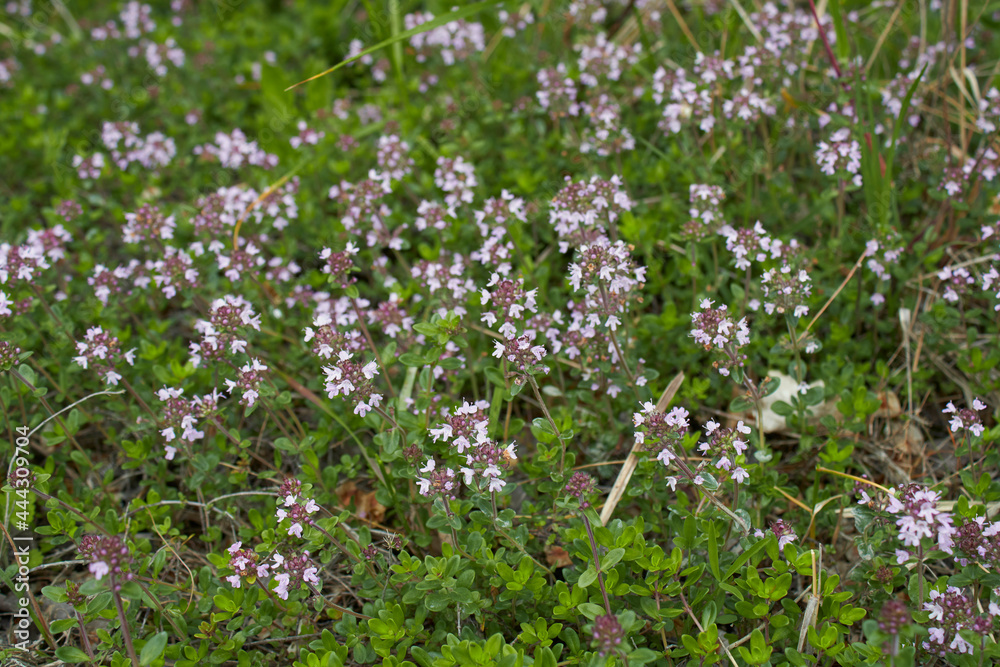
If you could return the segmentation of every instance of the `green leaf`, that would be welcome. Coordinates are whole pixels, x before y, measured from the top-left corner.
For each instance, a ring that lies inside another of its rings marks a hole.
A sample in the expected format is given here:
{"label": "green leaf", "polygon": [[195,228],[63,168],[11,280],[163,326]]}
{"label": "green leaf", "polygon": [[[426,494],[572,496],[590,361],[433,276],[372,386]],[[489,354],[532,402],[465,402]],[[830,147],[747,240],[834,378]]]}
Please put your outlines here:
{"label": "green leaf", "polygon": [[615,548],[608,552],[602,560],[601,565],[602,571],[608,571],[622,559],[625,554],[625,548]]}
{"label": "green leaf", "polygon": [[732,400],[729,407],[729,411],[737,414],[751,411],[754,406],[753,402],[749,397],[741,395]]}
{"label": "green leaf", "polygon": [[78,648],[70,646],[63,646],[55,650],[55,656],[64,662],[69,663],[91,662],[90,658],[85,652]]}
{"label": "green leaf", "polygon": [[785,417],[792,415],[794,411],[793,407],[785,401],[779,401],[781,400],[773,402],[772,409],[775,414]]}
{"label": "green leaf", "polygon": [[149,665],[163,654],[167,644],[168,636],[166,630],[158,633],[146,642],[141,651],[139,656],[141,665]]}
{"label": "green leaf", "polygon": [[577,583],[577,585],[584,588],[588,587],[597,580],[597,573],[595,569],[591,567],[586,570],[581,575]]}
{"label": "green leaf", "polygon": [[532,422],[533,426],[538,429],[544,433],[551,435],[556,435],[549,420],[543,417],[537,417]]}
{"label": "green leaf", "polygon": [[398,357],[398,361],[404,365],[410,367],[416,367],[423,366],[425,362],[423,356],[413,352],[406,352]]}
{"label": "green leaf", "polygon": [[486,0],[441,15],[416,27],[396,34],[370,47],[322,72],[286,88],[286,92],[306,83],[322,77],[335,71],[358,59],[413,36],[424,33],[454,21],[464,19],[490,7],[501,4],[495,0]]}
{"label": "green leaf", "polygon": [[722,581],[719,563],[718,540],[717,528],[714,522],[710,521],[708,524],[708,553],[710,570],[717,580]]}
{"label": "green leaf", "polygon": [[584,602],[577,606],[578,611],[591,620],[595,619],[598,616],[604,614],[604,608],[596,604],[588,602]]}
{"label": "green leaf", "polygon": [[769,543],[775,540],[773,535],[760,540],[740,555],[728,570],[724,576],[724,580],[728,580],[746,563],[755,555],[765,549]]}

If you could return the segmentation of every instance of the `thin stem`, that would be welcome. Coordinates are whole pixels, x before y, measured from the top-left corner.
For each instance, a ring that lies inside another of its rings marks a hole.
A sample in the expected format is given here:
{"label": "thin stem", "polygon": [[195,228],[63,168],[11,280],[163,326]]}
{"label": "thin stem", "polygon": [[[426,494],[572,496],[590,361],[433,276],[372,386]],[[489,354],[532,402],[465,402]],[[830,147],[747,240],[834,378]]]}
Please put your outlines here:
{"label": "thin stem", "polygon": [[[46,419],[28,434],[32,435],[40,428],[51,419],[55,419],[76,449],[82,452],[84,451],[63,421],[59,415],[93,396],[104,394],[112,394],[123,393],[120,391],[99,392],[89,395],[83,399],[57,412],[52,407],[44,396],[38,397],[43,405],[49,413],[50,417]],[[30,382],[16,369],[12,367],[9,371],[12,375],[21,382],[34,394],[38,389]]]}
{"label": "thin stem", "polygon": [[307,584],[310,590],[316,595],[322,598],[326,604],[336,610],[362,620],[370,620],[372,617],[356,612],[336,604],[329,600],[324,596],[311,584]]}
{"label": "thin stem", "polygon": [[527,375],[528,379],[536,398],[542,410],[544,415],[549,422],[554,432],[562,447],[559,470],[561,475],[564,470],[565,464],[566,444],[559,429],[554,421],[542,397],[536,381],[532,375]]}
{"label": "thin stem", "polygon": [[126,378],[122,377],[121,380],[127,391],[137,400],[140,405],[153,419],[154,423],[158,421],[156,415],[131,385]]}
{"label": "thin stem", "polygon": [[592,527],[585,513],[582,516],[588,535],[592,550],[597,577],[604,602],[607,615],[613,615],[605,586],[600,563],[599,555]]}
{"label": "thin stem", "polygon": [[814,1],[815,0],[809,0],[809,5],[823,44],[827,55],[837,75],[838,79],[842,78],[843,74],[839,65],[834,55],[827,37],[826,32],[820,21]]}
{"label": "thin stem", "polygon": [[351,559],[358,563],[363,563],[371,576],[377,580],[377,575],[370,563],[367,563],[353,554],[341,543],[327,531],[314,523],[311,525],[318,530],[330,540],[335,547]]}
{"label": "thin stem", "polygon": [[112,573],[110,581],[115,605],[121,628],[126,649],[130,659],[134,667],[139,667],[140,663],[134,648],[123,606],[119,592],[116,585],[116,579]]}
{"label": "thin stem", "polygon": [[80,628],[81,637],[84,648],[91,661],[95,660],[95,656],[88,636],[84,619],[80,612],[74,608],[74,609]]}

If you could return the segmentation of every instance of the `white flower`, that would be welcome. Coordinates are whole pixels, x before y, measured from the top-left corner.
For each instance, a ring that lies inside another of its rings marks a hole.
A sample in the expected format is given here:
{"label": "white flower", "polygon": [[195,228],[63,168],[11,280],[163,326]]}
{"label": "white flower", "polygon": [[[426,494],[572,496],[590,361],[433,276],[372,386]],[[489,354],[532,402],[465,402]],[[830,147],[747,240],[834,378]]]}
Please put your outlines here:
{"label": "white flower", "polygon": [[89,570],[95,577],[98,581],[111,571],[107,563],[103,561],[100,561],[89,564]]}

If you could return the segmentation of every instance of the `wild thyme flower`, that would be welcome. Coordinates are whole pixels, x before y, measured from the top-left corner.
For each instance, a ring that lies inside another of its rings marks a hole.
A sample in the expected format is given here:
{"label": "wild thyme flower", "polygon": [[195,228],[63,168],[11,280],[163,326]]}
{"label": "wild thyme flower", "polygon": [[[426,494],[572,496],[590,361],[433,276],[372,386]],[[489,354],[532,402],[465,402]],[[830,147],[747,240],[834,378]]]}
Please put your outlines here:
{"label": "wild thyme flower", "polygon": [[512,466],[516,457],[516,445],[512,442],[505,447],[488,438],[485,433],[476,433],[476,443],[471,445],[466,453],[465,465],[458,471],[463,474],[465,485],[478,491],[479,485],[475,482],[476,472],[480,474],[487,486],[486,490],[492,493],[501,491],[506,484],[502,474]]}
{"label": "wild thyme flower", "polygon": [[223,167],[231,169],[238,169],[246,165],[263,167],[269,169],[278,165],[278,156],[265,152],[255,140],[251,140],[237,127],[229,135],[222,132],[216,132],[214,144],[207,144],[195,147],[194,151],[195,155],[209,155],[217,159]]}
{"label": "wild thyme flower", "polygon": [[778,270],[773,268],[763,273],[761,280],[763,293],[765,299],[764,306],[765,311],[769,314],[776,312],[783,314],[790,311],[798,319],[808,314],[810,308],[804,303],[811,295],[811,279],[807,271],[800,269],[796,272],[786,263]]}
{"label": "wild thyme flower", "polygon": [[654,73],[652,88],[654,101],[658,104],[663,103],[662,117],[657,126],[663,132],[669,134],[677,134],[691,122],[696,122],[702,132],[710,132],[715,124],[715,117],[713,113],[713,97],[706,82],[689,80],[686,71],[682,68],[671,70],[661,67]]}
{"label": "wild thyme flower", "polygon": [[460,156],[453,158],[447,158],[441,155],[437,160],[437,167],[434,173],[435,185],[446,193],[445,202],[448,206],[458,206],[462,203],[468,204],[473,202],[474,194],[473,190],[478,184],[473,165],[467,162]]}
{"label": "wild thyme flower", "polygon": [[0,371],[6,371],[13,367],[19,360],[19,356],[21,353],[21,349],[7,341],[0,341]]}
{"label": "wild thyme flower", "polygon": [[82,538],[78,548],[80,556],[90,561],[88,568],[98,581],[110,574],[116,591],[120,590],[123,582],[129,582],[134,575],[128,570],[133,561],[129,548],[119,536],[106,536],[87,535]]}
{"label": "wild thyme flower", "polygon": [[598,86],[602,79],[608,81],[618,81],[621,77],[623,71],[635,65],[638,61],[641,50],[641,44],[637,42],[633,45],[618,44],[608,39],[607,35],[602,32],[596,35],[591,42],[576,45],[575,49],[579,54],[577,64],[580,71],[579,79],[585,86],[592,87]]}
{"label": "wild thyme flower", "polygon": [[938,549],[950,554],[954,544],[955,529],[952,524],[952,514],[938,509],[937,505],[940,499],[940,493],[916,484],[911,484],[901,488],[897,496],[889,498],[889,503],[886,509],[891,514],[901,515],[895,522],[899,528],[898,539],[907,547],[919,547],[923,538],[935,539]]}
{"label": "wild thyme flower", "polygon": [[243,579],[252,580],[268,578],[270,565],[258,562],[258,556],[252,549],[241,549],[243,542],[237,541],[227,549],[230,556],[229,566],[235,573],[226,577],[230,585],[235,588],[241,588]]}
{"label": "wild thyme flower", "polygon": [[72,166],[77,169],[78,177],[83,180],[93,180],[99,178],[105,164],[105,160],[104,155],[100,152],[95,152],[88,156],[74,155],[72,162]]}
{"label": "wild thyme flower", "polygon": [[[365,347],[365,343],[360,332],[350,327],[357,322],[356,315],[348,304],[349,311],[339,309],[340,300],[333,313],[325,310],[320,310],[315,314],[312,327],[305,327],[304,341],[313,343],[312,353],[320,358],[329,359],[336,357],[341,351],[357,352]],[[362,305],[359,299],[359,307],[367,306],[367,300]]]}
{"label": "wild thyme flower", "polygon": [[158,207],[146,204],[141,207],[136,211],[124,214],[127,221],[123,228],[123,239],[125,243],[147,243],[153,240],[165,240],[173,238],[175,227],[174,216],[166,216],[160,212]]}
{"label": "wild thyme flower", "polygon": [[260,331],[260,316],[255,314],[252,305],[241,296],[228,295],[212,302],[209,320],[198,320],[195,324],[195,328],[202,336],[201,343],[191,343],[189,347],[192,355],[192,361],[195,367],[199,367],[204,359],[215,360],[223,358],[227,352],[232,355],[245,353],[248,341],[244,338],[247,327]]}
{"label": "wild thyme flower", "polygon": [[[51,262],[57,262],[66,257],[66,244],[73,238],[61,223],[51,228],[35,229],[29,230],[27,238],[26,245],[36,248]],[[64,204],[69,203],[75,204],[75,202],[64,202]]]}
{"label": "wild thyme flower", "polygon": [[969,557],[968,558],[955,558],[963,566],[972,561],[984,565],[987,569],[995,571],[1000,568],[1000,522],[986,523],[986,518],[981,515],[972,520],[966,520],[964,524],[956,530],[954,539],[956,547]]}
{"label": "wild thyme flower", "polygon": [[[88,284],[94,287],[95,295],[104,305],[108,305],[110,297],[114,295],[131,296],[133,286],[141,286],[136,280],[145,277],[145,270],[138,260],[131,260],[128,265],[120,265],[112,271],[100,264],[95,266],[93,275],[87,278]],[[149,284],[144,280],[141,284]]]}
{"label": "wild thyme flower", "polygon": [[344,288],[358,280],[350,275],[354,266],[353,257],[357,255],[359,248],[349,241],[344,250],[337,253],[330,248],[324,248],[319,254],[320,259],[324,260],[323,273],[328,274],[330,283]]}
{"label": "wild thyme flower", "polygon": [[377,151],[377,162],[379,170],[393,180],[401,180],[411,172],[415,162],[409,155],[410,145],[395,134],[379,136]]}
{"label": "wild thyme flower", "polygon": [[[920,74],[919,68],[909,72],[901,71],[881,90],[882,101],[890,115],[894,119],[899,118],[902,111],[903,101]],[[909,114],[905,120],[911,128],[919,125],[920,115],[914,111],[922,108],[924,103],[922,96],[915,94],[909,101]]]}
{"label": "wild thyme flower", "polygon": [[118,339],[107,333],[100,327],[92,327],[88,329],[84,342],[79,340],[76,344],[78,356],[73,359],[75,363],[85,369],[90,368],[103,377],[107,385],[116,386],[122,377],[116,370],[116,366],[123,361],[130,366],[134,365],[136,348],[122,352]]}
{"label": "wild thyme flower", "polygon": [[385,195],[391,192],[389,177],[373,169],[369,171],[368,178],[355,184],[343,180],[339,186],[331,186],[328,195],[330,199],[337,201],[342,211],[341,222],[347,231],[359,235],[371,229],[376,221],[381,222],[390,212],[388,206],[382,201]]}
{"label": "wild thyme flower", "polygon": [[311,561],[308,550],[296,555],[285,556],[279,552],[273,555],[274,564],[272,568],[273,581],[277,583],[274,589],[275,594],[283,600],[287,600],[292,587],[305,583],[317,587],[321,586],[321,582],[318,576],[318,569]]}
{"label": "wild thyme flower", "polygon": [[165,440],[166,460],[173,460],[178,448],[168,443],[177,442],[189,446],[205,437],[205,433],[197,429],[198,421],[208,418],[217,412],[219,402],[224,395],[217,391],[187,400],[182,398],[183,389],[163,387],[157,393],[158,398],[165,403],[160,417],[163,427],[161,434]]}
{"label": "wild thyme flower", "polygon": [[431,457],[419,472],[429,475],[425,477],[418,477],[419,493],[425,497],[432,497],[440,495],[445,501],[455,498],[460,484],[455,478],[456,472],[450,468],[437,469],[435,460]]}
{"label": "wild thyme flower", "polygon": [[583,115],[590,120],[589,127],[583,132],[580,147],[580,151],[585,154],[593,152],[599,156],[615,155],[625,151],[632,151],[635,147],[635,140],[628,128],[622,125],[620,104],[605,94],[603,94],[593,103],[583,103]]}
{"label": "wild thyme flower", "polygon": [[961,430],[967,430],[977,437],[982,435],[985,429],[980,417],[977,413],[987,408],[989,406],[976,397],[973,402],[973,409],[957,409],[953,402],[948,402],[946,407],[942,412],[946,414],[952,414],[950,425],[952,432],[957,432]]}
{"label": "wild thyme flower", "polygon": [[883,605],[878,623],[879,630],[894,636],[898,636],[902,628],[910,623],[912,619],[909,610],[905,604],[898,600],[889,600]]}
{"label": "wild thyme flower", "polygon": [[565,185],[550,202],[549,222],[553,225],[560,240],[560,252],[567,253],[570,247],[594,242],[597,238],[604,235],[608,225],[614,224],[622,212],[632,210],[633,203],[624,190],[620,179],[617,175],[606,181],[594,176],[588,181],[573,182],[567,175]]}
{"label": "wild thyme flower", "polygon": [[299,134],[290,138],[289,142],[292,148],[296,149],[310,145],[317,145],[321,139],[325,138],[325,132],[316,130],[309,128],[305,120],[300,120],[297,125],[297,129]]}
{"label": "wild thyme flower", "polygon": [[353,413],[364,417],[367,413],[380,405],[383,399],[382,395],[375,392],[373,380],[378,373],[377,364],[373,361],[363,364],[354,360],[353,353],[347,350],[340,350],[334,364],[322,368],[326,374],[325,387],[327,394],[330,398],[342,395],[345,399],[352,394],[356,403]]}
{"label": "wild thyme flower", "polygon": [[193,265],[193,260],[187,252],[172,246],[166,246],[162,259],[150,260],[146,262],[145,268],[151,277],[154,283],[168,299],[173,298],[178,294],[178,290],[191,290],[196,287],[199,275],[198,271]]}
{"label": "wild thyme flower", "polygon": [[735,429],[723,427],[712,419],[704,426],[709,439],[700,443],[697,449],[704,455],[710,458],[716,469],[722,471],[737,483],[744,483],[749,477],[749,473],[739,463],[739,457],[743,456],[748,446],[747,442],[743,438],[751,433],[751,429],[740,419]]}
{"label": "wild thyme flower", "polygon": [[502,279],[498,273],[493,273],[491,279],[486,288],[480,289],[481,305],[485,306],[490,303],[492,309],[483,313],[481,320],[491,328],[502,319],[502,323],[498,329],[499,333],[509,340],[516,337],[518,328],[515,323],[524,321],[528,312],[534,313],[537,309],[536,300],[537,289],[525,290],[522,279],[512,280],[506,278]]}
{"label": "wild thyme flower", "polygon": [[547,111],[552,118],[556,119],[567,116],[579,116],[580,105],[577,101],[577,90],[575,82],[567,73],[566,66],[561,63],[555,68],[538,70],[536,77],[540,89],[536,92],[536,97],[541,108]]}
{"label": "wild thyme flower", "polygon": [[593,639],[598,647],[597,651],[602,656],[606,656],[615,651],[624,639],[624,631],[620,623],[615,615],[603,614],[596,617],[594,622]]}
{"label": "wild thyme flower", "polygon": [[389,338],[396,339],[400,334],[407,335],[412,332],[415,319],[406,308],[398,294],[391,293],[388,300],[379,303],[375,308],[368,311],[368,320],[370,324],[377,324]]}
{"label": "wild thyme flower", "polygon": [[[6,285],[11,291],[22,284],[30,285],[37,284],[43,271],[51,266],[45,253],[43,244],[37,243],[27,243],[16,247],[3,242],[0,246],[0,285]],[[0,303],[6,304],[0,307],[0,311],[7,310],[6,306],[8,297],[5,293],[0,299]]]}
{"label": "wild thyme flower", "polygon": [[470,259],[479,263],[498,274],[505,277],[509,275],[512,269],[511,260],[514,254],[514,245],[508,237],[507,230],[500,225],[492,229],[489,234],[485,236],[482,246],[468,255]]}
{"label": "wild thyme flower", "polygon": [[642,410],[633,414],[634,435],[636,443],[643,446],[646,451],[656,452],[656,459],[668,467],[678,456],[677,451],[680,447],[684,438],[689,433],[688,411],[682,407],[676,407],[667,413],[660,412],[652,402],[648,401],[642,404]]}
{"label": "wild thyme flower", "polygon": [[975,279],[966,267],[956,267],[946,266],[938,272],[937,276],[942,282],[944,289],[943,297],[947,302],[955,303],[960,300],[960,295],[964,294],[968,291],[969,287],[975,284]]}
{"label": "wild thyme flower", "polygon": [[995,88],[991,87],[979,101],[979,117],[976,122],[977,127],[986,134],[995,132],[997,128],[997,122],[1000,121],[1000,92]]}
{"label": "wild thyme flower", "polygon": [[450,259],[444,256],[435,261],[420,261],[411,268],[411,275],[423,289],[426,296],[437,303],[435,312],[443,318],[449,311],[461,316],[467,315],[467,295],[476,291],[475,282],[468,275],[468,262],[460,253],[453,253]]}
{"label": "wild thyme flower", "polygon": [[514,221],[526,222],[525,203],[523,199],[515,196],[507,190],[502,190],[500,198],[492,197],[484,202],[481,209],[473,211],[474,218],[480,233],[483,237],[488,237],[494,233],[497,227],[502,227]]}
{"label": "wild thyme flower", "polygon": [[851,139],[850,127],[837,129],[829,138],[829,143],[821,140],[816,151],[816,159],[823,173],[832,176],[841,171],[851,174],[853,184],[860,187],[862,179],[860,172],[861,166],[861,149],[858,141]]}
{"label": "wild thyme flower", "polygon": [[425,200],[420,202],[417,211],[417,217],[415,220],[415,228],[419,231],[423,231],[432,229],[441,231],[447,229],[451,224],[448,219],[453,221],[456,217],[456,213],[453,205],[446,206],[438,202],[428,201]]}
{"label": "wild thyme flower", "polygon": [[772,239],[758,220],[752,228],[743,228],[736,230],[727,226],[720,230],[726,237],[726,247],[733,255],[737,269],[744,270],[751,268],[751,261],[764,262],[768,257],[769,252],[773,258],[780,256],[781,243]]}
{"label": "wild thyme flower", "polygon": [[592,326],[603,326],[613,332],[623,323],[620,316],[626,313],[629,302],[642,296],[635,295],[644,285],[646,268],[636,265],[630,254],[635,248],[619,240],[613,244],[602,236],[591,244],[581,246],[569,268],[569,284],[576,291],[582,290],[586,293],[584,298]]}
{"label": "wild thyme flower", "polygon": [[564,489],[566,494],[577,499],[582,510],[590,507],[589,497],[596,491],[596,482],[593,477],[585,473],[577,472],[570,477]]}
{"label": "wild thyme flower", "polygon": [[455,409],[454,414],[445,416],[444,423],[437,427],[428,431],[434,442],[441,440],[454,446],[459,454],[464,453],[466,449],[472,447],[472,443],[487,435],[488,423],[488,416],[489,402],[481,400],[473,404],[465,401],[461,407]]}
{"label": "wild thyme flower", "polygon": [[983,273],[981,287],[984,292],[990,293],[997,302],[994,306],[994,311],[1000,311],[1000,265],[995,264],[990,267],[988,271]]}
{"label": "wild thyme flower", "polygon": [[[456,20],[410,37],[409,41],[416,53],[416,61],[422,63],[435,52],[439,53],[445,64],[450,66],[484,50],[486,45],[484,28],[481,24],[462,20]],[[434,19],[434,15],[428,12],[415,12],[404,16],[404,27],[409,30]]]}
{"label": "wild thyme flower", "polygon": [[82,216],[83,212],[82,206],[76,200],[62,200],[56,210],[56,214],[63,218],[66,222],[70,222]]}
{"label": "wild thyme flower", "polygon": [[283,494],[283,504],[276,509],[276,518],[279,524],[289,518],[288,534],[297,537],[302,537],[304,527],[311,525],[314,521],[310,516],[318,511],[319,507],[315,500],[310,498],[303,498],[300,491]]}
{"label": "wild thyme flower", "polygon": [[248,363],[242,366],[238,372],[237,380],[225,379],[228,390],[232,396],[235,389],[241,389],[240,404],[248,407],[253,405],[260,396],[259,392],[260,386],[264,379],[263,372],[268,370],[267,366],[255,358]]}
{"label": "wild thyme flower", "polygon": [[791,525],[781,519],[777,519],[771,524],[770,529],[778,540],[778,545],[779,551],[783,549],[785,545],[792,543],[798,539]]}
{"label": "wild thyme flower", "polygon": [[928,652],[943,658],[948,655],[961,654],[972,654],[976,647],[960,634],[962,630],[970,630],[981,636],[993,630],[993,622],[989,616],[975,615],[973,601],[957,587],[949,586],[944,593],[933,589],[929,593],[930,601],[923,603],[923,609],[930,612],[930,620],[934,622],[928,629],[928,641],[922,642],[921,647]]}
{"label": "wild thyme flower", "polygon": [[739,351],[750,342],[749,330],[746,324],[746,318],[742,318],[737,324],[728,316],[727,306],[723,305],[718,308],[712,308],[714,301],[704,298],[700,305],[701,311],[692,314],[692,330],[690,335],[707,350],[721,351],[725,355],[722,361],[713,362],[713,366],[719,369],[720,374],[728,376],[733,368],[742,368],[748,356]]}
{"label": "wild thyme flower", "polygon": [[737,119],[746,123],[756,122],[761,116],[768,117],[776,116],[777,111],[776,106],[766,97],[761,95],[755,90],[743,87],[722,102],[722,110],[725,117],[730,120]]}
{"label": "wild thyme flower", "polygon": [[691,219],[684,225],[683,232],[684,237],[691,240],[701,240],[719,231],[724,222],[721,210],[721,204],[725,198],[725,194],[721,187],[703,184],[691,184],[689,190],[689,200],[690,204],[689,213]]}
{"label": "wild thyme flower", "polygon": [[523,378],[540,373],[549,373],[549,367],[541,363],[548,353],[545,347],[541,345],[533,345],[530,339],[526,335],[515,338],[508,338],[502,341],[494,341],[494,349],[493,356],[499,359],[505,359],[508,363],[508,373],[516,376],[515,381],[520,382]]}

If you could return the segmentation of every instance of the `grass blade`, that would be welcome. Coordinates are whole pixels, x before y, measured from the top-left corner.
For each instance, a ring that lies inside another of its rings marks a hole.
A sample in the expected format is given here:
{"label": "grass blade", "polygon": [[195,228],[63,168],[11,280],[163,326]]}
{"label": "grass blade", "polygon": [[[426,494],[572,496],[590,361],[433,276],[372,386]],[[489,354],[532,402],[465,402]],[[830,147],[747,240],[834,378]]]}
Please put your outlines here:
{"label": "grass blade", "polygon": [[326,70],[286,88],[286,92],[299,86],[327,75],[356,60],[415,35],[424,33],[453,21],[464,19],[490,7],[500,4],[495,0],[484,0],[461,8],[435,18],[414,28],[395,34],[373,46],[363,50],[353,57],[346,59]]}

